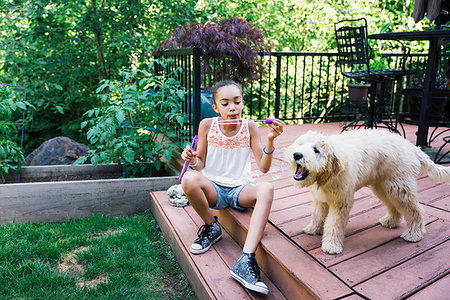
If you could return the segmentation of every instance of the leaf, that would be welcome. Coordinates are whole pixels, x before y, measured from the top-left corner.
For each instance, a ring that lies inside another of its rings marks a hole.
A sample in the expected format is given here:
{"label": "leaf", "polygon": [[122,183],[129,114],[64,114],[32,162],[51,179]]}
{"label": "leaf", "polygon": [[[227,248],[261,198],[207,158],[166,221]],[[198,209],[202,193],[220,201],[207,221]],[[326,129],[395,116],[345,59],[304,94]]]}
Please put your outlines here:
{"label": "leaf", "polygon": [[63,115],[64,113],[64,111],[62,107],[58,105],[56,105],[55,108],[59,113]]}
{"label": "leaf", "polygon": [[133,163],[134,161],[135,156],[135,152],[131,149],[130,148],[126,148],[123,155],[126,160],[130,163]]}
{"label": "leaf", "polygon": [[178,96],[180,99],[184,99],[185,93],[186,95],[185,91],[181,90],[177,90],[177,92],[176,92]]}
{"label": "leaf", "polygon": [[173,155],[172,151],[171,151],[167,149],[163,150],[163,155],[167,162],[169,162],[171,158]]}
{"label": "leaf", "polygon": [[151,151],[146,151],[145,156],[149,158],[152,158],[153,154],[153,152]]}
{"label": "leaf", "polygon": [[125,117],[125,112],[122,110],[120,110],[116,112],[116,118],[120,125],[123,121],[124,123]]}
{"label": "leaf", "polygon": [[386,24],[381,28],[380,33],[385,33],[393,23],[391,22],[389,22]]}
{"label": "leaf", "polygon": [[99,156],[100,155],[96,154],[92,156],[91,161],[92,164],[95,168],[98,164],[99,160]]}
{"label": "leaf", "polygon": [[81,164],[84,164],[86,162],[87,158],[86,156],[81,156],[83,157],[80,157],[72,163],[72,167],[73,166]]}
{"label": "leaf", "polygon": [[17,107],[18,107],[24,110],[26,109],[26,104],[23,102],[18,102],[16,103]]}
{"label": "leaf", "polygon": [[155,170],[160,170],[161,166],[161,161],[159,160],[155,160],[154,163],[154,167],[157,169]]}
{"label": "leaf", "polygon": [[83,121],[80,126],[81,130],[82,128],[83,130],[84,126],[85,128],[88,123],[88,121]]}

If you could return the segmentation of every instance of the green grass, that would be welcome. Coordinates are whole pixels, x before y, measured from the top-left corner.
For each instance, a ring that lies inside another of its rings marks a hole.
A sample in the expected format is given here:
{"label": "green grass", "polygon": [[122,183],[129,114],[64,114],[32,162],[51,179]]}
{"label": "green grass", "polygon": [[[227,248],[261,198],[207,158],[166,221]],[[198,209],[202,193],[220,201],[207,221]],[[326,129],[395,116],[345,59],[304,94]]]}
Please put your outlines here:
{"label": "green grass", "polygon": [[184,273],[181,270],[168,244],[165,240],[150,212],[134,215],[135,216],[111,218],[102,215],[59,223],[21,224],[9,224],[0,226],[0,299],[196,299]]}

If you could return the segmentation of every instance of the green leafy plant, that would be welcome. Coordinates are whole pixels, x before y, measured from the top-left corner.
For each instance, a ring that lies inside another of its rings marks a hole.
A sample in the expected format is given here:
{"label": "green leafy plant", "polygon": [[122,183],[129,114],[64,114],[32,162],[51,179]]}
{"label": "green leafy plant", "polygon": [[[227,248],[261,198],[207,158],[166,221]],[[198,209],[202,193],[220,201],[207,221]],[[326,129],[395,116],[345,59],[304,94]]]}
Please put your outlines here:
{"label": "green leafy plant", "polygon": [[4,175],[9,173],[12,170],[20,171],[21,165],[20,165],[25,159],[20,146],[20,137],[21,127],[15,124],[4,124],[7,123],[17,123],[22,122],[23,111],[27,108],[27,103],[23,101],[23,98],[18,96],[12,89],[6,86],[0,86],[0,124],[0,137],[0,183],[4,183],[5,180]]}
{"label": "green leafy plant", "polygon": [[[159,170],[164,163],[169,161],[183,145],[182,137],[186,135],[182,125],[187,124],[187,117],[182,111],[181,107],[186,95],[185,91],[176,79],[178,74],[170,74],[166,77],[154,75],[155,64],[164,65],[170,61],[152,60],[147,70],[120,71],[121,80],[103,80],[97,91],[103,105],[87,111],[83,116],[87,119],[81,123],[81,128],[87,128],[87,138],[90,143],[90,159],[92,164],[117,162],[129,165],[127,169],[134,175],[140,175],[149,168]],[[88,158],[82,156],[74,164],[84,163]]]}

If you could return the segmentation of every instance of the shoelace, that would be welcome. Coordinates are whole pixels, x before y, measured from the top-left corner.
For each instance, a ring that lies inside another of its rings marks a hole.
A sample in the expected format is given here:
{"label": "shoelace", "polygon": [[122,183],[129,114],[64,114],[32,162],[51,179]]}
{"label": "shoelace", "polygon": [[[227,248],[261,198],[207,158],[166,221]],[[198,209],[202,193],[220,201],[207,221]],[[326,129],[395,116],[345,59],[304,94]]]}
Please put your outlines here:
{"label": "shoelace", "polygon": [[250,257],[249,260],[249,269],[252,275],[259,281],[260,281],[260,270],[255,258],[254,257]]}
{"label": "shoelace", "polygon": [[207,236],[208,236],[210,229],[211,226],[209,225],[203,224],[205,225],[203,225],[198,229],[197,234],[198,238],[203,238]]}

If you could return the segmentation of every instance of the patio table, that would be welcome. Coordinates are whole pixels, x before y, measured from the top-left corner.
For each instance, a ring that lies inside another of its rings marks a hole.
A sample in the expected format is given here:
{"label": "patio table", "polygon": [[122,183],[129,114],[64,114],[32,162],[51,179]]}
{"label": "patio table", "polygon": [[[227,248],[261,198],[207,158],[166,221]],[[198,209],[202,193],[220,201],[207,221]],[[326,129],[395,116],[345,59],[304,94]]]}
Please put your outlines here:
{"label": "patio table", "polygon": [[429,42],[429,46],[426,70],[423,87],[422,99],[420,109],[416,145],[419,146],[427,146],[428,129],[430,125],[426,118],[427,114],[427,107],[429,102],[431,102],[432,94],[435,89],[435,79],[439,63],[439,40],[445,38],[450,38],[450,30],[426,30],[422,31],[400,32],[392,32],[368,35],[368,38],[372,39],[391,40],[399,40],[416,41],[421,40]]}

